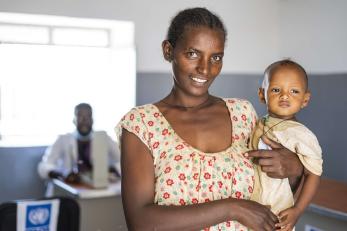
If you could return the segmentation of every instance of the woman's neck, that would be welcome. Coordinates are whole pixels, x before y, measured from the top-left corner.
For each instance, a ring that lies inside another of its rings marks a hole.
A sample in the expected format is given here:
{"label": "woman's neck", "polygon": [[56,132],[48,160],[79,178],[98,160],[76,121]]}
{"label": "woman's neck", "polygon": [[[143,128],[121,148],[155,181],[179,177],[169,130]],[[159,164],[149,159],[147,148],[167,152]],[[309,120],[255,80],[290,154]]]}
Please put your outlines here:
{"label": "woman's neck", "polygon": [[186,109],[194,109],[201,108],[207,105],[208,105],[212,98],[208,93],[202,96],[190,96],[179,94],[173,89],[168,96],[161,100],[165,105],[172,107]]}

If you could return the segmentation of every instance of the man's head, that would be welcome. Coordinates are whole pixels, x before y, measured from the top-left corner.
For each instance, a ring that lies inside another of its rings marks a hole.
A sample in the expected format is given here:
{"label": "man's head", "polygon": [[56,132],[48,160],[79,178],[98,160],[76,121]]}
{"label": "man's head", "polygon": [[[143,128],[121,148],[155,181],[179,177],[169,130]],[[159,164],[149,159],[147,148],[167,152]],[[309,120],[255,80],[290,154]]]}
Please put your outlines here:
{"label": "man's head", "polygon": [[91,132],[93,123],[92,110],[92,108],[89,104],[85,103],[81,103],[77,105],[76,104],[74,111],[74,119],[73,121],[76,127],[76,128],[80,135],[85,136],[89,134]]}

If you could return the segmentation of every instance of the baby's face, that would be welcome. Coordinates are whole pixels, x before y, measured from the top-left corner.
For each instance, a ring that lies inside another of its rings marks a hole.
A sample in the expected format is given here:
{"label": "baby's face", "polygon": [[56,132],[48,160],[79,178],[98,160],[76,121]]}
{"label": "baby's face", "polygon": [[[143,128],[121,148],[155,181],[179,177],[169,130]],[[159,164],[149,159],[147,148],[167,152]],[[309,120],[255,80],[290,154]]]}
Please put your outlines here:
{"label": "baby's face", "polygon": [[295,114],[300,111],[303,107],[307,106],[308,102],[310,98],[310,94],[307,90],[306,84],[304,80],[304,76],[298,70],[291,68],[282,68],[273,73],[269,81],[269,85],[267,89],[265,89],[265,94],[267,94],[267,104],[269,115],[277,118],[286,119],[291,119],[295,118]]}

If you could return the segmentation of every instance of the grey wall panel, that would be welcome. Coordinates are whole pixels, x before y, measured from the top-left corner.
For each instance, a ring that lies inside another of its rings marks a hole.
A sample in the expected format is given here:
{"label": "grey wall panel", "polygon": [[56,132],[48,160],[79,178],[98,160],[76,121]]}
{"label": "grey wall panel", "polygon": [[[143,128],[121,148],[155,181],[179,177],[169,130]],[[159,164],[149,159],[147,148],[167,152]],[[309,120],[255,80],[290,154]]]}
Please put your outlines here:
{"label": "grey wall panel", "polygon": [[44,196],[45,187],[44,185],[44,181],[39,178],[37,171],[37,167],[38,163],[41,159],[44,152],[46,148],[44,145],[39,147],[0,147],[0,203],[11,200],[41,198]]}
{"label": "grey wall panel", "polygon": [[[347,83],[347,74],[326,74],[322,75],[309,75],[310,88],[312,92],[312,97],[309,106],[299,113],[298,117],[300,121],[310,128],[315,133],[319,140],[323,150],[324,164],[324,176],[338,180],[347,182],[347,157],[344,144],[347,144],[347,135],[346,137],[347,125],[346,121],[347,115],[347,93],[346,89]],[[226,74],[218,77],[213,84],[211,88],[211,93],[218,96],[225,97],[235,97],[248,99],[252,102],[259,115],[263,115],[266,111],[264,105],[260,104],[257,97],[257,90],[260,84],[262,78],[261,74],[257,75],[243,74]],[[154,102],[159,100],[168,94],[172,86],[172,78],[170,74],[166,73],[138,73],[137,82],[137,105]]]}
{"label": "grey wall panel", "polygon": [[309,75],[309,82],[312,93],[311,101],[308,107],[304,109],[298,117],[300,121],[307,125],[317,136],[323,149],[324,167],[324,171],[323,175],[328,177],[347,182],[347,157],[346,153],[347,137],[346,133],[347,129],[347,93],[346,89],[347,85],[347,74],[332,74],[328,75]]}

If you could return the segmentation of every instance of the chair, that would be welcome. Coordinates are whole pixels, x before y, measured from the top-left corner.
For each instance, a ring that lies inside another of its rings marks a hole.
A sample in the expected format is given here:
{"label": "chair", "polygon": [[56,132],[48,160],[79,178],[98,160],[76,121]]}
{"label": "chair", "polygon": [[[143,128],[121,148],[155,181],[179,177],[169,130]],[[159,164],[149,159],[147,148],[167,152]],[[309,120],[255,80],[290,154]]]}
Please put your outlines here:
{"label": "chair", "polygon": [[[71,198],[65,197],[52,197],[48,198],[41,199],[43,200],[58,199],[60,202],[58,215],[57,226],[57,231],[79,231],[80,213],[80,209],[77,201]],[[17,221],[17,201],[12,201],[10,202],[6,202],[0,205],[0,231],[16,231]],[[41,201],[39,200],[24,200],[27,201]]]}

